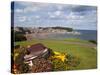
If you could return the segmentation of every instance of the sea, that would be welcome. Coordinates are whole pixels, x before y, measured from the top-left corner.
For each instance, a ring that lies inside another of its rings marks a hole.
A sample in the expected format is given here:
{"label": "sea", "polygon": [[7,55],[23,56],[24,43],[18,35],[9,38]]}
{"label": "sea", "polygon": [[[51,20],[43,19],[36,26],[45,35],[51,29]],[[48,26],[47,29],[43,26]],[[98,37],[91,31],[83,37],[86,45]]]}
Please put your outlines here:
{"label": "sea", "polygon": [[52,36],[48,38],[60,39],[71,38],[73,38],[85,40],[93,40],[97,41],[97,30],[76,30],[74,31],[81,33],[79,34],[66,34],[68,33],[60,34],[53,34],[49,35]]}

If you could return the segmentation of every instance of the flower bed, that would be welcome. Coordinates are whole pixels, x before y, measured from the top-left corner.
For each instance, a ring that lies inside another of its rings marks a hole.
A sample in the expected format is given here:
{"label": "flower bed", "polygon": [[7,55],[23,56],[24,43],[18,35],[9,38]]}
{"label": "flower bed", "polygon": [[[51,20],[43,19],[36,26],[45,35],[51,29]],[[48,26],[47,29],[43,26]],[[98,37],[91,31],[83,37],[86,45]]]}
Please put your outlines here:
{"label": "flower bed", "polygon": [[52,49],[48,49],[50,50],[50,55],[46,58],[42,58],[44,57],[37,58],[32,60],[33,64],[33,66],[31,67],[27,64],[24,63],[24,59],[23,58],[25,54],[25,50],[23,50],[20,52],[15,52],[14,56],[14,60],[15,64],[20,65],[15,67],[17,67],[16,69],[14,66],[13,71],[13,73],[26,73],[30,72],[28,73],[33,72],[43,72],[56,71],[60,71],[71,70],[76,67],[80,64],[79,58],[66,53],[63,53],[51,50]]}

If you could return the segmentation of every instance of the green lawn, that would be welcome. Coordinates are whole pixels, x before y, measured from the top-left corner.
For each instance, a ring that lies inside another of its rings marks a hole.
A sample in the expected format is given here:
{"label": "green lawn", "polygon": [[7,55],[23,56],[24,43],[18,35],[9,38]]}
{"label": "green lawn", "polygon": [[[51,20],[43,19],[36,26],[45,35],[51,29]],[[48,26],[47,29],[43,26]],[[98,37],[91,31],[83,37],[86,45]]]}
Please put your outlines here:
{"label": "green lawn", "polygon": [[46,40],[34,39],[31,41],[26,41],[20,42],[16,42],[16,44],[20,44],[21,46],[25,46],[25,47],[29,45],[32,45],[37,43],[41,43],[45,45],[47,47],[52,49],[53,50],[69,54],[76,56],[80,59],[80,64],[75,68],[73,69],[93,69],[97,67],[97,50],[95,49],[91,46],[91,47],[79,45],[80,44],[71,43],[69,44],[65,42],[77,42],[78,43],[89,44],[87,45],[92,44],[87,41],[76,39],[70,39],[58,40],[44,39]]}

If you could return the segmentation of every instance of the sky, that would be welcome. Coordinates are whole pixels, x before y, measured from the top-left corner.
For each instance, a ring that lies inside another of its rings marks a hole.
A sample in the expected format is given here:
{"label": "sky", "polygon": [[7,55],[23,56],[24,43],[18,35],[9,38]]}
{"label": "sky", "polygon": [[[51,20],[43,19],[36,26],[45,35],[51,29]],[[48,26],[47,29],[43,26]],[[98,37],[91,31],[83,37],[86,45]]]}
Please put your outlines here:
{"label": "sky", "polygon": [[27,27],[56,27],[54,26],[69,27],[75,29],[93,30],[96,30],[97,28],[97,7],[95,6],[91,6],[75,5],[63,4],[47,3],[30,2],[22,2],[16,1],[18,2],[14,2],[14,6],[12,10],[14,10],[11,12],[14,12],[14,26]]}

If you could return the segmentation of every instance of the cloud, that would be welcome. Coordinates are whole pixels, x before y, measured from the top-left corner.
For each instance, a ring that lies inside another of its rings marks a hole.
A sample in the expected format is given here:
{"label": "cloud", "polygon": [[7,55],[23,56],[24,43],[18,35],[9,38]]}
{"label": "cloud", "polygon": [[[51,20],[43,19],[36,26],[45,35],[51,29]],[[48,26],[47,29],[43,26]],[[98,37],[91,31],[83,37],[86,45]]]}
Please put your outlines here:
{"label": "cloud", "polygon": [[36,16],[29,16],[27,17],[28,21],[37,20],[41,19],[40,18],[40,16],[38,15],[34,15]]}
{"label": "cloud", "polygon": [[33,12],[37,11],[39,8],[37,7],[26,7],[28,8],[24,8],[24,13]]}
{"label": "cloud", "polygon": [[23,13],[23,10],[21,9],[15,9],[15,13]]}
{"label": "cloud", "polygon": [[48,12],[49,18],[60,18],[62,16],[62,12],[60,11],[56,11],[54,12]]}
{"label": "cloud", "polygon": [[56,18],[56,16],[54,15],[49,15],[50,18]]}
{"label": "cloud", "polygon": [[88,11],[92,11],[98,8],[94,7],[95,6],[78,6],[72,9],[74,10],[72,11],[77,12],[81,12]]}
{"label": "cloud", "polygon": [[73,20],[79,20],[84,19],[84,16],[80,15],[75,15],[75,13],[74,12],[70,12],[70,14],[64,17],[68,20],[68,19]]}
{"label": "cloud", "polygon": [[63,6],[59,5],[57,5],[58,10],[62,10],[63,8]]}
{"label": "cloud", "polygon": [[40,9],[37,7],[25,7],[27,8],[20,9],[16,8],[18,9],[15,9],[15,13],[26,13],[38,11]]}
{"label": "cloud", "polygon": [[41,17],[37,15],[34,17],[38,19]]}
{"label": "cloud", "polygon": [[21,22],[22,22],[26,21],[27,17],[25,16],[20,16],[22,17],[18,17],[18,21]]}
{"label": "cloud", "polygon": [[60,16],[62,12],[60,11],[55,11],[54,14],[58,16]]}
{"label": "cloud", "polygon": [[21,2],[16,1],[18,2],[15,2],[15,9],[20,8],[21,11],[22,9],[24,14],[25,13],[34,12],[39,10],[39,11],[49,5],[45,3],[40,4],[42,3],[38,3],[34,2],[35,3],[31,2],[25,2],[19,1]]}
{"label": "cloud", "polygon": [[42,26],[50,26],[48,25],[53,26],[60,25],[76,28],[76,29],[78,28],[89,29],[90,25],[93,26],[90,28],[94,29],[92,28],[96,29],[97,15],[97,7],[91,6],[87,6],[75,5],[59,4],[44,3],[28,2],[17,2],[15,5],[15,17],[14,15],[15,19],[15,24],[24,25],[22,26],[27,25],[31,25],[35,26],[34,25],[40,26],[44,25]]}

